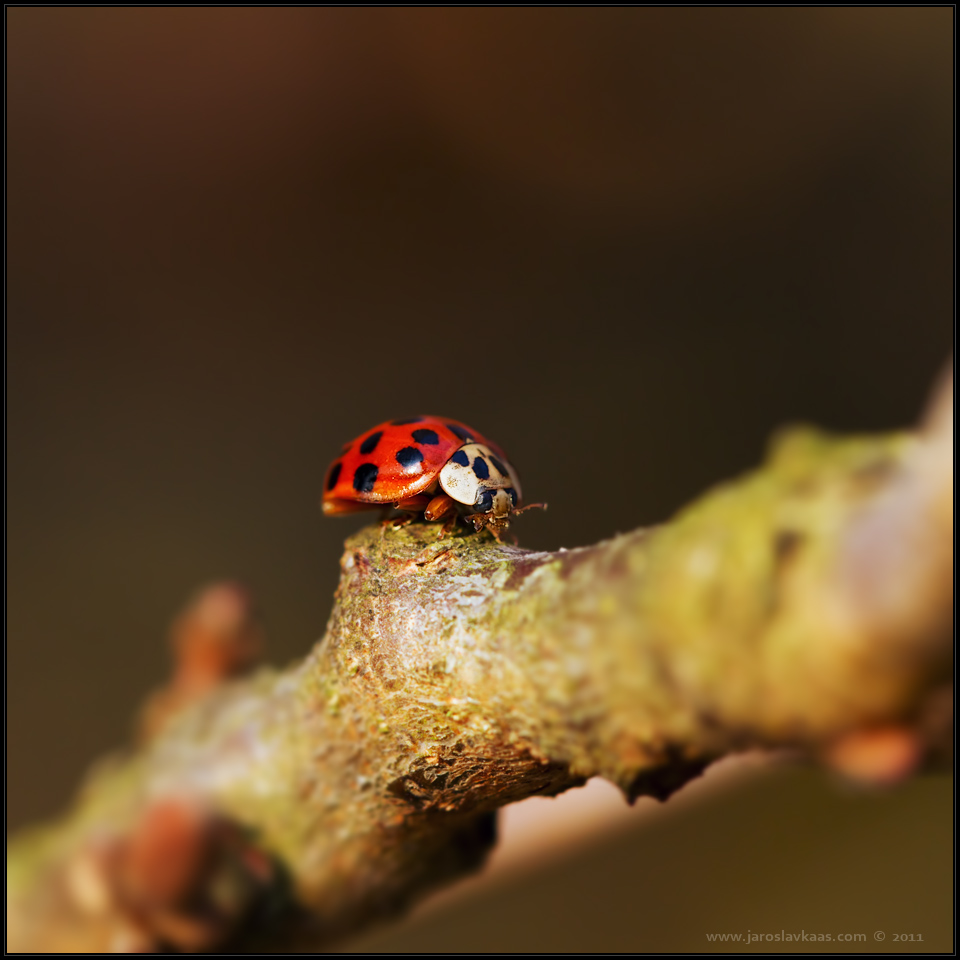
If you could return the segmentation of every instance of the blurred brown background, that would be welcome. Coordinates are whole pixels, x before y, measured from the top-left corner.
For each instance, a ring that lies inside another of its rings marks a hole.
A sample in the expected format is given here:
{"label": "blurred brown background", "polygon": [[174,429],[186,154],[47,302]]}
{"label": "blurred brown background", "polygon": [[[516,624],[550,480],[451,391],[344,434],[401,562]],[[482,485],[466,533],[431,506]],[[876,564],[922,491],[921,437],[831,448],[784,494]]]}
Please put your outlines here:
{"label": "blurred brown background", "polygon": [[[664,518],[709,485],[756,464],[772,429],[799,418],[840,430],[877,430],[911,424],[952,346],[953,9],[944,8],[624,9],[11,8],[8,12],[8,720],[8,827],[48,816],[63,807],[92,758],[127,736],[136,706],[166,670],[165,625],[195,587],[219,576],[243,578],[259,597],[276,662],[299,657],[324,630],[342,540],[363,519],[322,520],[317,506],[323,472],[341,443],[380,420],[428,411],[460,418],[497,439],[520,467],[528,496],[551,506],[517,523],[522,544],[543,549],[582,544]],[[568,949],[605,949],[597,936],[626,916],[582,920],[584,939]],[[863,870],[902,881],[905,867],[891,854]],[[942,890],[942,877],[924,860],[914,881]],[[917,811],[891,800],[892,824],[913,824]],[[696,850],[686,850],[681,871],[697,874]],[[951,821],[945,816],[936,834],[947,849]],[[750,875],[790,869],[773,861]]]}

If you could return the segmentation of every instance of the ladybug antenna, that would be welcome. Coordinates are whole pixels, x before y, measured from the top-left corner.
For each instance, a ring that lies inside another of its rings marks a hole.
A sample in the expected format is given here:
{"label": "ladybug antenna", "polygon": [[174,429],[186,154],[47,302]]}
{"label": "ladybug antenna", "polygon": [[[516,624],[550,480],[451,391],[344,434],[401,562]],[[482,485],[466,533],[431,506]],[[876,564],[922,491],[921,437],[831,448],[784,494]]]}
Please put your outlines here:
{"label": "ladybug antenna", "polygon": [[536,503],[525,505],[512,511],[512,515],[518,515],[530,509],[541,509],[546,511],[549,506],[545,503]]}

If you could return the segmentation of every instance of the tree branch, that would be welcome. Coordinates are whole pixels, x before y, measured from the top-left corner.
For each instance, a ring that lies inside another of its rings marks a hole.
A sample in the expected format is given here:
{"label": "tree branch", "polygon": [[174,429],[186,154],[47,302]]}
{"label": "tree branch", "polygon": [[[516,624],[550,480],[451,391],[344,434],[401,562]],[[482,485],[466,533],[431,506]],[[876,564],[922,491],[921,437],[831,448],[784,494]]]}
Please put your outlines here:
{"label": "tree branch", "polygon": [[[13,951],[219,949],[231,943],[263,949],[315,949],[406,904],[429,888],[479,866],[494,838],[493,811],[534,793],[550,796],[598,774],[618,784],[630,799],[646,794],[664,798],[720,755],[750,747],[790,745],[868,779],[896,779],[913,769],[930,737],[930,707],[950,678],[952,614],[952,379],[947,379],[921,432],[908,436],[833,438],[805,427],[782,433],[762,469],[711,491],[667,524],[580,549],[541,554],[467,535],[437,539],[436,527],[421,525],[397,531],[368,528],[347,542],[334,609],[324,638],[301,664],[283,672],[267,671],[211,689],[179,679],[150,703],[141,746],[95,770],[70,813],[50,827],[23,833],[9,847],[8,948]],[[248,628],[235,617],[230,628],[251,650]],[[246,659],[224,656],[223,677]]]}

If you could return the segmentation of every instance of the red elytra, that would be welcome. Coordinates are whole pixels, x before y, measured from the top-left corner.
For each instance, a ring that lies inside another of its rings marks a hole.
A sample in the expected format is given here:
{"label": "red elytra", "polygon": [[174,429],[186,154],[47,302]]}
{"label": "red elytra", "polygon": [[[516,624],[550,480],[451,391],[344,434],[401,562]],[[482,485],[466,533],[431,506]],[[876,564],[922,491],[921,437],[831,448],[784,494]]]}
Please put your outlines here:
{"label": "red elytra", "polygon": [[364,433],[343,448],[342,454],[332,463],[326,474],[322,504],[325,515],[337,515],[370,509],[395,507],[412,515],[423,513],[426,520],[446,519],[444,531],[451,529],[459,514],[467,515],[477,531],[489,526],[496,536],[507,526],[510,515],[519,512],[520,492],[518,476],[500,447],[469,426],[454,419],[427,415],[382,423]]}

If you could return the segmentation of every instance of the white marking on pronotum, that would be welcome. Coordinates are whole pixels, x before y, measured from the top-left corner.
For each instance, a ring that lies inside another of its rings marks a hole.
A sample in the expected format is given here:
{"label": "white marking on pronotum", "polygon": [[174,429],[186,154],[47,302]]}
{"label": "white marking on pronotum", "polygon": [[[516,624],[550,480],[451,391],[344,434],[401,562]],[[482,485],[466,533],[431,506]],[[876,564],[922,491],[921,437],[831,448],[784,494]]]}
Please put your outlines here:
{"label": "white marking on pronotum", "polygon": [[456,501],[471,506],[478,505],[486,491],[494,491],[492,507],[496,516],[506,515],[513,506],[506,488],[514,487],[519,501],[519,488],[509,466],[503,463],[508,472],[504,474],[495,464],[500,460],[485,444],[467,443],[458,450],[442,469],[439,476],[440,487]]}

